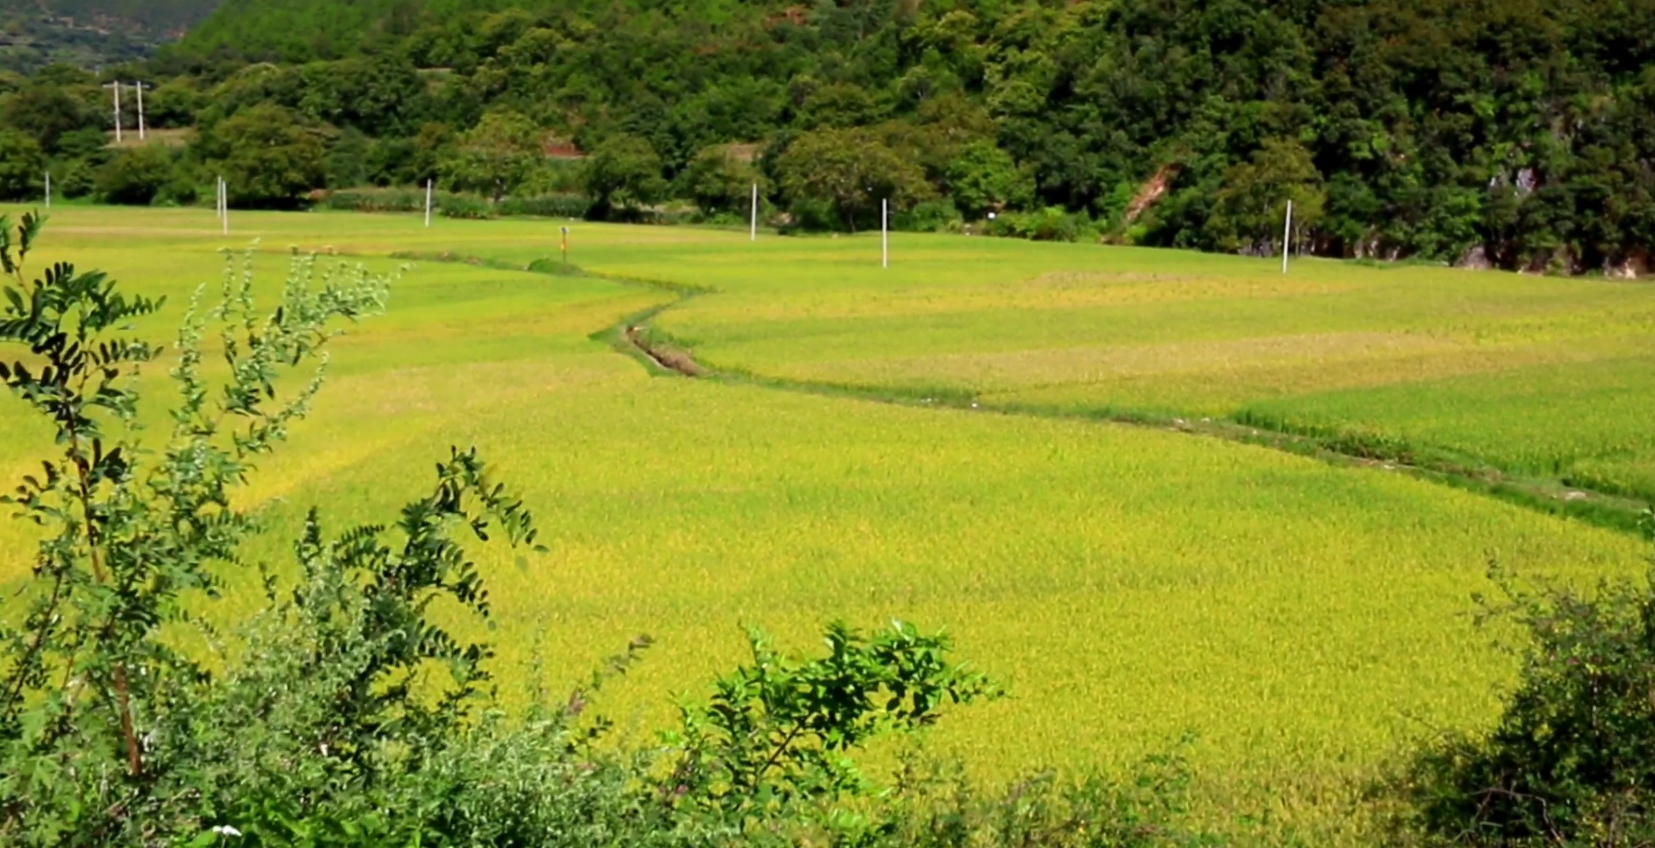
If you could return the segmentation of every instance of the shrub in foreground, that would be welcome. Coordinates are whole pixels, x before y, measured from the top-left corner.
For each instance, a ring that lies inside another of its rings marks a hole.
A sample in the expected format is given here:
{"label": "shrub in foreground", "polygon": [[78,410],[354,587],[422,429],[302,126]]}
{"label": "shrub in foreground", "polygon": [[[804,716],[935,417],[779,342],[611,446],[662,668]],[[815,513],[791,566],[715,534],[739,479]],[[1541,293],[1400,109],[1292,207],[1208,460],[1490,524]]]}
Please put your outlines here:
{"label": "shrub in foreground", "polygon": [[1444,844],[1604,846],[1641,845],[1655,843],[1655,583],[1605,582],[1590,596],[1565,588],[1549,588],[1533,594],[1509,590],[1510,604],[1497,611],[1521,624],[1530,638],[1518,683],[1494,729],[1485,735],[1449,734],[1419,753],[1403,785],[1411,810],[1404,824],[1430,841]]}

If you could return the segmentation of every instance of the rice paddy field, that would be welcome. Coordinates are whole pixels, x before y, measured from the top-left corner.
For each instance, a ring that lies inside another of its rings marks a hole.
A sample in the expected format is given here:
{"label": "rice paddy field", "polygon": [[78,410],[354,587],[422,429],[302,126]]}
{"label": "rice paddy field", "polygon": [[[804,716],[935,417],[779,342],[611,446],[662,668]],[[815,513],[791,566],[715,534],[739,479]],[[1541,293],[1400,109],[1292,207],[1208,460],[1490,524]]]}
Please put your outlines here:
{"label": "rice paddy field", "polygon": [[[1592,496],[1654,497],[1655,286],[1305,260],[1285,276],[1269,261],[1185,253],[904,234],[893,237],[891,269],[880,269],[878,237],[786,238],[696,229],[572,225],[570,258],[588,277],[514,270],[558,255],[559,221],[439,222],[428,231],[409,217],[238,213],[228,240],[206,211],[76,209],[55,214],[40,256],[108,270],[133,290],[170,296],[169,307],[139,329],[167,340],[195,286],[217,284],[224,248],[259,240],[259,279],[279,286],[289,244],[390,270],[414,253],[474,261],[418,261],[394,288],[389,311],[341,337],[321,401],[246,494],[269,528],[251,554],[279,563],[306,509],[319,504],[334,525],[390,518],[452,445],[477,445],[538,513],[549,555],[485,549],[502,679],[520,680],[538,665],[554,687],[574,681],[641,632],[658,644],[602,704],[624,732],[641,739],[672,716],[672,702],[742,656],[742,624],[761,625],[802,650],[831,618],[870,628],[894,617],[952,631],[962,654],[1006,683],[1011,697],[956,713],[925,744],[995,781],[1043,768],[1116,770],[1191,733],[1199,815],[1329,844],[1360,838],[1352,808],[1363,785],[1415,741],[1441,728],[1477,728],[1492,720],[1514,665],[1470,619],[1491,557],[1519,575],[1576,581],[1641,574],[1645,547],[1633,534],[1549,514],[1377,464],[1338,463],[1224,438],[1102,419],[1211,421],[1311,434],[1372,436]],[[0,473],[12,480],[51,446],[18,400],[0,396]],[[649,337],[690,353],[711,375],[691,380],[618,348],[617,327],[647,323]],[[0,582],[19,581],[29,567],[28,529],[0,522]]]}

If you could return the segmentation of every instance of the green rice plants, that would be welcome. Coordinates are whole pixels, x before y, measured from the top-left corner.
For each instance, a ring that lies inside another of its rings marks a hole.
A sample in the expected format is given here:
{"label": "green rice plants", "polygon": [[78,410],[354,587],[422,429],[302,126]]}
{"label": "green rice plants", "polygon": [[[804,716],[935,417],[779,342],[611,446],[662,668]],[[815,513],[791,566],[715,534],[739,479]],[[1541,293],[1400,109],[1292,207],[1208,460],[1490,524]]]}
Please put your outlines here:
{"label": "green rice plants", "polygon": [[[0,368],[0,379],[52,424],[64,455],[22,485],[12,503],[44,530],[20,623],[5,628],[0,707],[0,834],[9,844],[270,845],[696,845],[765,844],[782,832],[872,836],[916,829],[845,759],[875,738],[933,725],[944,702],[968,703],[993,693],[987,679],[952,660],[949,639],[899,623],[866,639],[842,624],[827,627],[828,657],[798,660],[752,636],[754,662],[719,680],[707,705],[683,704],[681,729],[661,748],[616,751],[591,746],[604,724],[582,729],[578,721],[602,674],[557,708],[538,689],[528,709],[509,721],[489,687],[493,646],[464,632],[465,620],[488,621],[493,609],[483,576],[461,539],[496,537],[546,553],[524,500],[494,481],[475,452],[452,449],[427,494],[405,504],[394,527],[362,523],[330,537],[318,509],[310,509],[293,552],[297,574],[289,580],[260,563],[263,605],[227,637],[210,624],[211,609],[234,591],[255,522],[236,502],[254,467],[311,408],[322,382],[319,369],[293,389],[286,372],[319,358],[337,335],[330,324],[379,312],[388,280],[364,271],[315,273],[315,257],[295,256],[279,307],[265,314],[255,308],[251,255],[228,264],[219,302],[203,312],[199,288],[178,338],[171,376],[179,395],[169,438],[153,453],[139,439],[137,366],[156,360],[157,348],[116,333],[161,306],[159,299],[125,297],[105,275],[59,263],[31,284],[23,281],[42,221],[30,214],[15,232],[1,220],[0,265],[19,284],[6,287],[0,341],[23,344],[26,356]],[[226,365],[220,380],[205,365],[212,324]],[[623,672],[646,642],[634,642],[610,673]]]}

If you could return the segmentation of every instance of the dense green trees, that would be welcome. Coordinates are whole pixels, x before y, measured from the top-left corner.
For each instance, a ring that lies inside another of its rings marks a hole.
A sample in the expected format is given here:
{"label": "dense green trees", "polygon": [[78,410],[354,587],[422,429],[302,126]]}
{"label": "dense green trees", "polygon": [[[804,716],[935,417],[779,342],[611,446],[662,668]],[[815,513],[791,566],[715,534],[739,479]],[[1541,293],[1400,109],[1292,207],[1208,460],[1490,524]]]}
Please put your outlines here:
{"label": "dense green trees", "polygon": [[55,154],[66,136],[72,137],[79,131],[92,130],[100,133],[109,121],[108,113],[96,111],[88,101],[90,93],[97,90],[89,80],[66,85],[61,85],[39,80],[6,97],[0,114],[8,128],[27,133],[48,153]]}
{"label": "dense green trees", "polygon": [[[1618,270],[1642,266],[1655,238],[1655,47],[1628,34],[1655,30],[1655,6],[1607,0],[1498,4],[1454,0],[952,0],[946,3],[858,0],[816,5],[722,0],[496,0],[476,5],[433,0],[285,0],[279,3],[233,2],[146,68],[157,126],[196,126],[206,137],[218,123],[260,103],[283,108],[324,134],[326,167],[313,186],[414,184],[432,178],[495,198],[573,189],[561,172],[513,156],[527,136],[567,140],[600,161],[584,166],[594,214],[681,200],[708,215],[727,214],[754,179],[706,150],[737,144],[752,150],[768,208],[788,210],[796,225],[866,226],[870,200],[841,187],[790,145],[826,153],[825,132],[902,178],[861,193],[903,192],[898,205],[940,194],[972,224],[996,211],[1082,224],[1029,231],[1095,232],[1116,240],[1221,250],[1275,250],[1282,208],[1291,197],[1300,211],[1295,245],[1321,255],[1425,258],[1566,271]],[[100,164],[107,154],[86,145],[109,121],[102,78],[57,67],[0,85],[0,113],[56,160]],[[614,181],[615,167],[635,165],[645,144],[659,160],[659,183],[633,167],[630,187]]]}
{"label": "dense green trees", "polygon": [[29,199],[37,194],[37,187],[43,183],[44,176],[45,158],[38,143],[28,135],[14,130],[0,130],[0,199],[9,200]]}
{"label": "dense green trees", "polygon": [[111,158],[98,173],[96,183],[98,193],[106,202],[131,205],[147,205],[153,202],[174,179],[174,159],[167,149],[157,146],[147,146],[124,151]]}
{"label": "dense green trees", "polygon": [[1284,211],[1289,201],[1293,204],[1294,221],[1298,229],[1314,230],[1322,219],[1326,197],[1310,153],[1301,144],[1285,139],[1269,139],[1246,161],[1225,169],[1221,185],[1214,194],[1214,209],[1206,227],[1217,248],[1234,251],[1275,253],[1279,251],[1284,233]]}
{"label": "dense green trees", "polygon": [[662,161],[647,139],[633,135],[620,135],[607,140],[585,162],[584,180],[587,191],[598,214],[604,216],[617,209],[626,212],[635,212],[639,207],[655,203],[664,197],[668,186],[662,175]]}
{"label": "dense green trees", "polygon": [[964,147],[957,158],[947,167],[947,188],[959,209],[975,219],[1011,206],[1024,207],[1033,197],[1033,181],[1029,174],[1019,167],[1009,154],[987,141],[978,141]]}
{"label": "dense green trees", "polygon": [[321,132],[292,110],[270,103],[259,103],[202,131],[197,143],[200,158],[226,178],[230,202],[237,206],[272,208],[292,208],[298,206],[312,189],[324,184],[326,149]]}
{"label": "dense green trees", "polygon": [[831,208],[832,219],[850,231],[869,226],[877,227],[882,200],[888,200],[898,209],[905,209],[932,194],[921,167],[899,154],[873,133],[859,130],[824,129],[800,134],[776,160],[784,189],[795,202],[794,212],[801,217],[811,217],[810,204],[825,203]]}
{"label": "dense green trees", "polygon": [[745,214],[752,206],[751,190],[755,186],[763,186],[768,183],[750,163],[741,159],[726,145],[713,145],[702,149],[687,165],[679,176],[675,189],[678,194],[694,203],[699,210],[708,217],[741,213]]}

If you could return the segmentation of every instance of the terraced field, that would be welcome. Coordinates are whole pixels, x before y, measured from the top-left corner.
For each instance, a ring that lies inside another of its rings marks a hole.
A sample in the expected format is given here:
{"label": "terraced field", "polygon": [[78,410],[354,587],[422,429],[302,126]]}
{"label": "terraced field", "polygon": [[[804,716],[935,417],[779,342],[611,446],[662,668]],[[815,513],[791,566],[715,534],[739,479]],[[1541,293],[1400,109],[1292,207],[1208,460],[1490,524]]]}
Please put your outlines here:
{"label": "terraced field", "polygon": [[[884,388],[912,395],[958,396],[1009,409],[1158,417],[1225,418],[1332,437],[1355,437],[1417,452],[1442,451],[1513,474],[1552,477],[1567,485],[1655,499],[1655,427],[1638,409],[1655,385],[1655,288],[1633,282],[1566,280],[1424,268],[1386,269],[1319,261],[1300,262],[1285,278],[1272,261],[1064,245],[1041,247],[1039,260],[1023,261],[1026,245],[916,238],[888,273],[865,261],[831,278],[788,283],[725,274],[723,250],[680,254],[681,277],[717,287],[721,293],[676,307],[657,324],[707,364],[790,380]],[[656,267],[627,265],[622,273],[660,273]]]}
{"label": "terraced field", "polygon": [[[441,222],[428,232],[409,218],[242,213],[233,245],[261,236],[260,279],[277,285],[286,244],[333,250],[389,267],[392,253],[449,253],[485,263],[421,261],[395,289],[389,314],[352,329],[334,351],[333,379],[313,414],[247,493],[269,526],[254,555],[279,562],[304,510],[319,503],[334,524],[389,517],[451,444],[475,444],[527,493],[553,552],[539,558],[492,550],[486,560],[505,675],[519,678],[538,661],[560,686],[642,631],[659,640],[649,659],[605,703],[627,732],[643,735],[671,712],[671,693],[692,690],[742,651],[741,623],[765,625],[797,645],[831,617],[871,627],[893,616],[951,629],[965,655],[1008,682],[1013,697],[945,721],[928,743],[999,779],[1041,766],[1112,768],[1191,732],[1204,816],[1255,816],[1324,844],[1345,838],[1354,790],[1409,741],[1439,726],[1474,726],[1491,718],[1510,665],[1467,616],[1491,554],[1515,572],[1580,580],[1639,571],[1643,549],[1636,537],[1374,467],[1349,467],[1235,441],[1085,419],[1111,412],[1268,422],[1309,432],[1374,434],[1449,451],[1498,467],[1630,492],[1649,492],[1652,433],[1645,417],[1655,291],[1631,284],[1304,262],[1286,278],[1265,262],[1215,256],[942,237],[896,237],[891,270],[878,268],[877,239],[760,239],[710,230],[574,226],[572,262],[608,279],[512,271],[556,254],[558,222]],[[215,282],[223,240],[202,211],[62,211],[48,231],[47,254],[110,270],[136,290],[173,295],[172,307],[139,329],[165,339],[196,284]],[[685,379],[615,349],[616,327],[640,323],[731,379]],[[0,397],[0,470],[14,478],[45,445],[15,400]],[[0,576],[27,568],[26,529],[0,522]],[[854,387],[870,394],[792,391],[787,383]],[[217,613],[234,619],[243,601],[231,596]]]}

